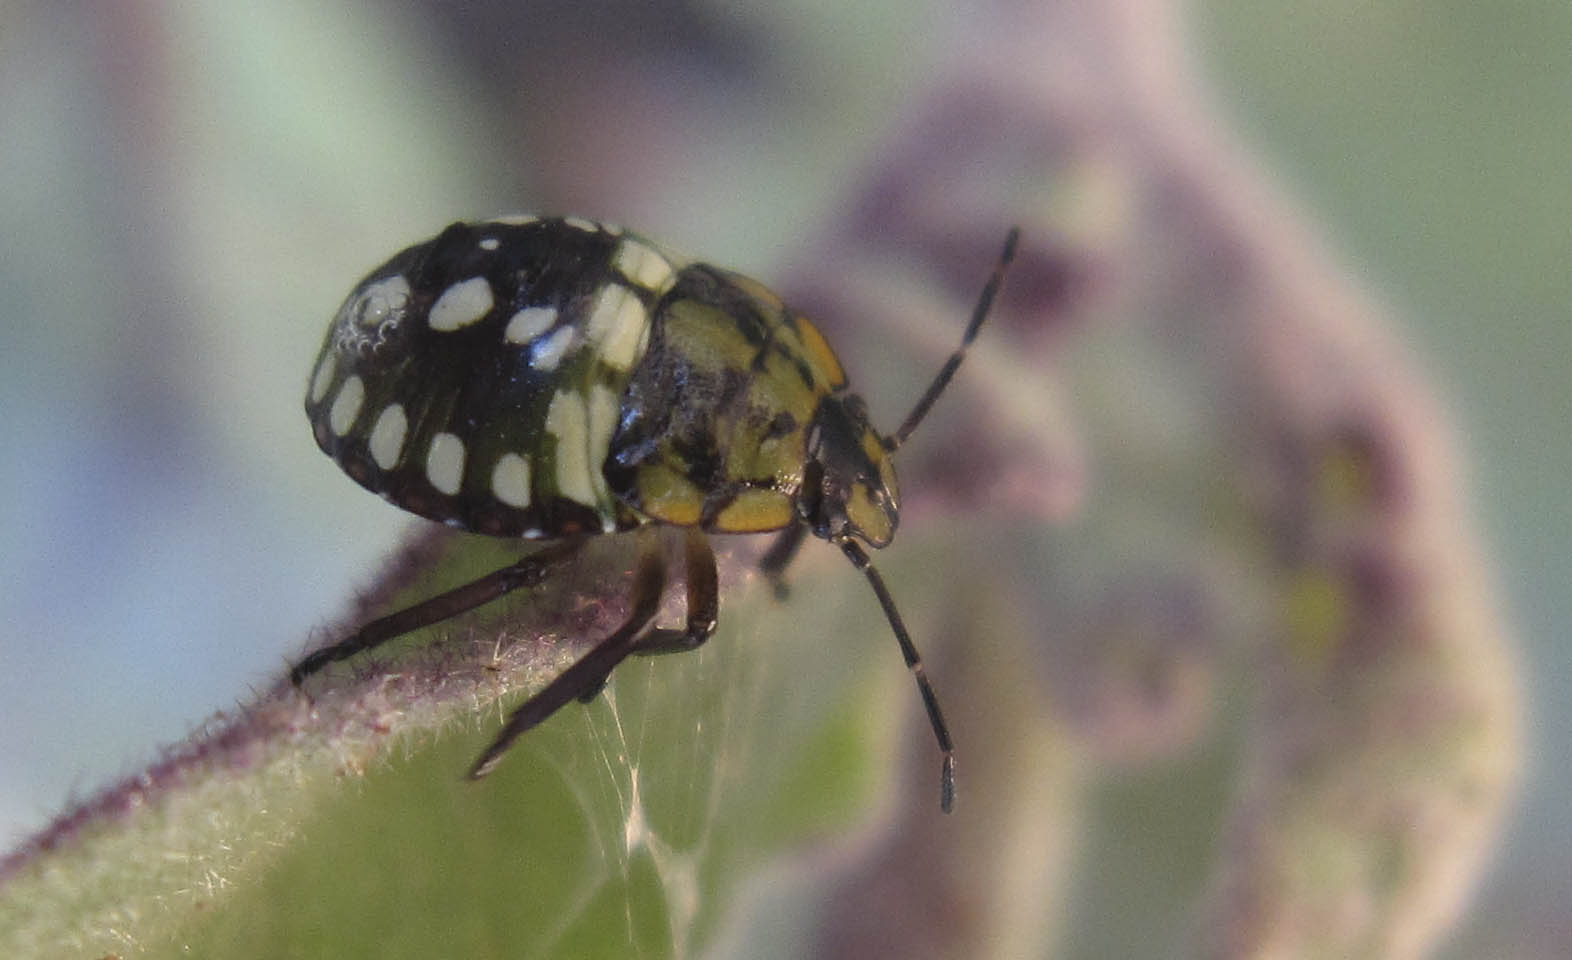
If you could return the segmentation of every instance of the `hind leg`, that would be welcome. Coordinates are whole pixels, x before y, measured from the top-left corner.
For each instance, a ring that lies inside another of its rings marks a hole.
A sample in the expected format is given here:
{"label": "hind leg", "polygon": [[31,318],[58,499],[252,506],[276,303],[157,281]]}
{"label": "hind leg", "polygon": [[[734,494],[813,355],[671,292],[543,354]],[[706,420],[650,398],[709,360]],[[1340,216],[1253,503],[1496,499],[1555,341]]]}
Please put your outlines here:
{"label": "hind leg", "polygon": [[369,622],[344,640],[311,653],[292,668],[290,678],[293,685],[299,688],[306,679],[330,663],[345,659],[417,629],[452,618],[497,599],[516,589],[535,586],[544,581],[552,570],[571,559],[583,545],[584,539],[578,538],[545,548],[469,583],[412,606]]}

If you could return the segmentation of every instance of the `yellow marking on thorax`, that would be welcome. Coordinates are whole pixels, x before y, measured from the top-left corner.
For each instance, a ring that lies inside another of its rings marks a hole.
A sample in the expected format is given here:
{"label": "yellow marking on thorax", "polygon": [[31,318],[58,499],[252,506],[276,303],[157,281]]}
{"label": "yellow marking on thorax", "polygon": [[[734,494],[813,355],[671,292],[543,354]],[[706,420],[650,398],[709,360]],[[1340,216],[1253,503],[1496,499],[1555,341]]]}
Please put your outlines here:
{"label": "yellow marking on thorax", "polygon": [[813,368],[827,378],[827,385],[832,391],[845,386],[847,379],[844,371],[837,357],[822,334],[813,323],[804,317],[799,316],[795,318],[804,353]]}
{"label": "yellow marking on thorax", "polygon": [[794,513],[791,499],[779,491],[760,489],[749,489],[741,492],[724,508],[718,513],[711,527],[718,532],[738,533],[761,532],[784,528],[794,520]]}
{"label": "yellow marking on thorax", "polygon": [[663,464],[653,464],[640,467],[637,472],[638,508],[640,512],[660,521],[679,526],[693,526],[700,523],[704,501],[703,492],[691,481],[677,470]]}
{"label": "yellow marking on thorax", "polygon": [[772,313],[778,316],[784,314],[785,308],[784,302],[778,294],[755,279],[746,275],[725,270],[724,274],[728,281],[737,287]]}

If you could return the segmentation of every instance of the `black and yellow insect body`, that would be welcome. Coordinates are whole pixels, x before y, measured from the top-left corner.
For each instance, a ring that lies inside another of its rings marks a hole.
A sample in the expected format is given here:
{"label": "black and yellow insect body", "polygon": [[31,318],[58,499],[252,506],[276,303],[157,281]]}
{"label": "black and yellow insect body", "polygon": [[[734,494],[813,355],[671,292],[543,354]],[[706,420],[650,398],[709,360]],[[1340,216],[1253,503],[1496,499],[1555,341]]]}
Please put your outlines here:
{"label": "black and yellow insect body", "polygon": [[808,532],[836,544],[868,578],[914,672],[944,758],[942,804],[948,811],[953,797],[953,749],[936,698],[887,588],[858,541],[879,549],[891,542],[898,522],[898,487],[891,458],[944,389],[987,313],[1017,242],[1012,232],[958,348],[896,434],[880,435],[819,330],[750,278],[674,256],[635,234],[582,219],[519,217],[450,226],[435,238],[399,253],[360,283],[337,312],[309,381],[306,406],[318,445],[361,485],[416,514],[476,533],[559,541],[479,580],[365,625],[356,634],[307,656],[291,673],[295,684],[332,662],[541,581],[591,535],[663,525],[686,528],[688,618],[684,630],[650,629],[666,577],[658,551],[641,550],[628,621],[518,709],[470,774],[488,773],[513,740],[573,699],[591,699],[623,658],[697,648],[713,633],[719,604],[715,561],[704,534],[782,531],[762,564],[777,579]]}

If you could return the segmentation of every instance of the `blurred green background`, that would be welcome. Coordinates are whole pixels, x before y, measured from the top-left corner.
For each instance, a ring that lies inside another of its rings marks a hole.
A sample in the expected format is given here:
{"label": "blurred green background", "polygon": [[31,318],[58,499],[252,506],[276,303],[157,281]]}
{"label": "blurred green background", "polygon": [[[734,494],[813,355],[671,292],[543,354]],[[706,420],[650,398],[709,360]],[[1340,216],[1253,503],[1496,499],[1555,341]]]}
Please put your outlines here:
{"label": "blurred green background", "polygon": [[[453,9],[420,4],[0,4],[0,516],[0,839],[20,840],[67,799],[135,766],[200,719],[270,680],[395,540],[405,521],[345,480],[312,448],[298,402],[327,315],[366,268],[453,218],[534,207],[543,194],[770,278],[795,237],[826,219],[840,178],[862,160],[957,10],[937,3],[588,5],[560,2]],[[1572,214],[1572,8],[1561,2],[1256,4],[1211,0],[1185,11],[1198,69],[1244,146],[1288,186],[1357,281],[1391,306],[1467,445],[1471,489],[1520,646],[1531,699],[1530,767],[1518,815],[1449,956],[1555,956],[1572,893],[1572,837],[1563,800],[1572,788],[1572,685],[1569,497]],[[596,155],[597,144],[552,142],[553,118],[617,66],[593,54],[643,45],[668,52],[675,69],[625,64],[649,103],[670,103],[670,115],[618,114],[618,123],[683,123],[706,144],[693,167],[666,171],[659,156],[639,158],[662,188],[600,196],[577,193],[571,163]],[[585,76],[532,76],[531,51],[586,35]],[[528,134],[507,119],[515,109],[535,116]]]}
{"label": "blurred green background", "polygon": [[1556,956],[1572,941],[1563,907],[1572,900],[1572,839],[1566,798],[1572,795],[1572,631],[1572,494],[1572,270],[1572,178],[1565,163],[1572,146],[1572,6],[1552,2],[1483,5],[1464,2],[1371,4],[1334,0],[1315,4],[1202,3],[1195,6],[1196,41],[1220,99],[1264,158],[1327,229],[1353,274],[1397,311],[1394,321],[1416,347],[1467,451],[1470,492],[1497,567],[1495,578],[1520,641],[1529,704],[1528,763],[1521,804],[1496,868],[1481,885],[1478,912],[1448,956]]}

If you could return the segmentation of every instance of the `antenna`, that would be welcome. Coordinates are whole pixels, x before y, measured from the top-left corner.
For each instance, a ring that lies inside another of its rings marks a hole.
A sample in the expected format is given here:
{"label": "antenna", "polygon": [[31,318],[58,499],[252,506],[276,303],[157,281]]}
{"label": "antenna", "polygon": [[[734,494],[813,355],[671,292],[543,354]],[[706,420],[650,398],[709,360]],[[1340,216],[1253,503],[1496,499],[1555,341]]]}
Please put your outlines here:
{"label": "antenna", "polygon": [[[955,765],[953,744],[949,730],[919,654],[889,591],[866,551],[848,536],[832,538],[845,555],[865,576],[875,593],[888,622],[895,635],[907,666],[917,683],[930,724],[942,755],[941,780],[941,810],[947,814],[952,810],[955,792]],[[999,259],[981,293],[959,347],[952,353],[898,430],[882,441],[885,449],[893,453],[909,438],[952,379],[990,311],[1006,272],[1015,256],[1019,240],[1019,228],[1011,227]]]}
{"label": "antenna", "polygon": [[1018,227],[1012,227],[1008,234],[1001,254],[975,306],[959,347],[954,351],[896,432],[883,440],[886,450],[893,452],[903,445],[925,417],[936,400],[949,384],[988,315],[1004,277],[1016,254],[1020,232]]}

